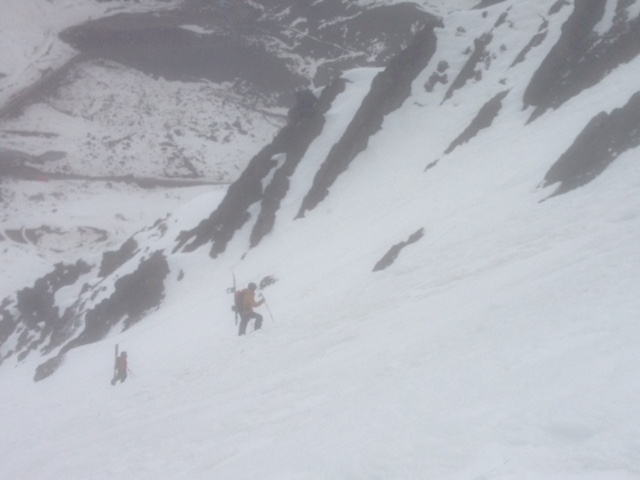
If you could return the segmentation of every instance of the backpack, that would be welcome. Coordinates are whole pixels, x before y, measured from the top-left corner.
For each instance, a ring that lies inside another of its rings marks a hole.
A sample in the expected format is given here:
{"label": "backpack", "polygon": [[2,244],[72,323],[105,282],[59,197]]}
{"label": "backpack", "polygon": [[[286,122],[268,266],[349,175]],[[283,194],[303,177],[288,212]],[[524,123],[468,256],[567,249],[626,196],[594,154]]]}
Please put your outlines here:
{"label": "backpack", "polygon": [[120,372],[126,372],[127,370],[127,358],[126,353],[123,352],[117,359],[116,362],[116,367],[119,373]]}
{"label": "backpack", "polygon": [[246,293],[246,289],[236,291],[234,295],[234,305],[232,309],[237,313],[241,313],[243,310],[243,304],[244,294]]}

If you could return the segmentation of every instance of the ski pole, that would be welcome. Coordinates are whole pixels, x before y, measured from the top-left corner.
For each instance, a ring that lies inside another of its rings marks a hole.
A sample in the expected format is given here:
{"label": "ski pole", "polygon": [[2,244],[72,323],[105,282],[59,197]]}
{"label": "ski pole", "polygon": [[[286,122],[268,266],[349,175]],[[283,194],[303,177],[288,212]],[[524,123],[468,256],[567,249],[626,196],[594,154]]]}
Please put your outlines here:
{"label": "ski pole", "polygon": [[275,320],[270,309],[266,300],[266,299],[263,294],[260,294],[260,298],[262,299],[269,314],[273,321],[275,325],[276,324]]}

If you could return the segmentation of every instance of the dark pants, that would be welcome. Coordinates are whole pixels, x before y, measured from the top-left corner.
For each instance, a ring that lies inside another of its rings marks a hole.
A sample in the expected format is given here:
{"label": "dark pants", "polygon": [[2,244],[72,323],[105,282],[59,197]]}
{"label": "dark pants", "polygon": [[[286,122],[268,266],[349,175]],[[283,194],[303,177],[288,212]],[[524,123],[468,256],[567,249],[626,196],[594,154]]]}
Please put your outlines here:
{"label": "dark pants", "polygon": [[254,312],[249,312],[247,313],[241,313],[240,315],[241,321],[240,319],[239,334],[240,336],[246,334],[246,329],[248,324],[251,319],[255,319],[255,323],[254,330],[257,330],[261,328],[263,318],[261,315]]}
{"label": "dark pants", "polygon": [[113,380],[112,378],[111,384],[114,385],[119,381],[122,383],[126,380],[127,376],[127,372],[128,371],[124,370],[123,371],[119,371],[115,374]]}

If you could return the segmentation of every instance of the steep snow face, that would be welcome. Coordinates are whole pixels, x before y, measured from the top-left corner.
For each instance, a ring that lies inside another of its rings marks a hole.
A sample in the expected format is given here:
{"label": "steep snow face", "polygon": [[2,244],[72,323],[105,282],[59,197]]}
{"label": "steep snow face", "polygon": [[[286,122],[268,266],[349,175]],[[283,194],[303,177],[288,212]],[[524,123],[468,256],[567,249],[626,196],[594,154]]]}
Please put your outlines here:
{"label": "steep snow face", "polygon": [[[380,478],[631,479],[640,476],[638,351],[640,200],[638,158],[638,55],[630,55],[612,65],[592,55],[594,49],[626,39],[640,13],[633,2],[590,2],[593,16],[564,63],[557,51],[585,12],[576,2],[506,0],[448,14],[439,26],[421,35],[383,68],[354,69],[324,89],[301,92],[284,128],[256,154],[230,189],[197,198],[101,257],[60,266],[29,289],[19,289],[2,301],[0,380],[10,385],[13,396],[0,398],[0,407],[9,419],[1,473],[9,478],[42,478],[55,473],[68,478],[109,478],[128,475],[140,478]],[[242,286],[254,280],[268,298],[263,329],[239,339],[230,306],[231,272]],[[109,383],[114,341],[129,351],[134,377],[114,389]],[[528,95],[556,64],[565,82],[548,84],[558,102],[533,104]],[[575,76],[575,69],[599,73],[594,83]],[[324,193],[312,204],[304,200],[319,189]]]}

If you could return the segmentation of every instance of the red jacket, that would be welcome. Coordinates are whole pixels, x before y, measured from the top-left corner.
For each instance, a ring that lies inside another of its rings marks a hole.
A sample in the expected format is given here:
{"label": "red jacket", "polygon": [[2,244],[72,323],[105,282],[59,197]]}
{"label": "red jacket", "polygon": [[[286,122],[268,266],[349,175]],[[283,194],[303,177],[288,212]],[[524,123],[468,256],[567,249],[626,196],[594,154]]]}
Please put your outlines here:
{"label": "red jacket", "polygon": [[127,357],[123,355],[121,355],[117,358],[116,363],[116,367],[119,372],[126,372],[127,370]]}
{"label": "red jacket", "polygon": [[244,293],[242,301],[242,313],[249,313],[253,312],[253,308],[257,307],[263,304],[264,300],[256,302],[255,297],[255,293],[252,289],[247,289]]}

